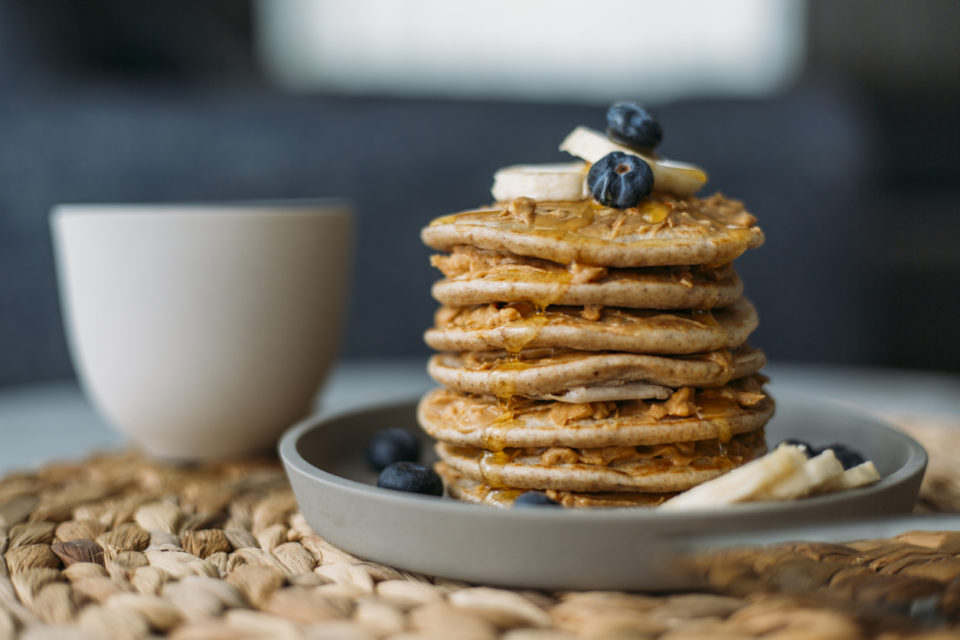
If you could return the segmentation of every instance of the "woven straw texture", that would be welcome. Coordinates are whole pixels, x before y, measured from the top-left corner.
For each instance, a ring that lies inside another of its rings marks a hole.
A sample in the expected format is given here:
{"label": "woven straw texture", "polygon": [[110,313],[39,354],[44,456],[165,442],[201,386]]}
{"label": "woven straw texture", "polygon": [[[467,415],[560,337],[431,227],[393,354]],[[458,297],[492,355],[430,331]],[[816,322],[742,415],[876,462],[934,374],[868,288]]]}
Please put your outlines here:
{"label": "woven straw texture", "polygon": [[[494,589],[412,574],[355,558],[314,535],[300,513],[278,462],[272,459],[176,468],[147,460],[134,453],[119,453],[12,475],[0,480],[0,638],[281,638],[392,639],[439,638],[538,640],[569,638],[720,638],[960,638],[960,533],[916,532],[895,538],[843,544],[801,543],[715,556],[708,568],[710,592],[668,595],[609,592],[541,592]],[[918,510],[960,511],[960,423],[916,421],[902,425],[928,446],[932,459]]]}

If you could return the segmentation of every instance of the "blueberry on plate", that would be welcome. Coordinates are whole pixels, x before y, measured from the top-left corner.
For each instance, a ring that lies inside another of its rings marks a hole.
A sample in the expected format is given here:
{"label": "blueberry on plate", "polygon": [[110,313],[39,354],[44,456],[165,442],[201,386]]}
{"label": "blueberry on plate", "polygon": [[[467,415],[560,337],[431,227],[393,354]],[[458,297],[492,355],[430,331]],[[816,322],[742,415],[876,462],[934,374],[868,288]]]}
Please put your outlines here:
{"label": "blueberry on plate", "polygon": [[428,495],[442,496],[444,492],[443,482],[439,475],[431,468],[414,462],[395,462],[385,467],[378,477],[377,486],[381,488]]}
{"label": "blueberry on plate", "polygon": [[390,428],[376,432],[368,444],[366,454],[368,463],[375,471],[380,471],[389,465],[396,462],[416,462],[420,456],[420,442],[413,434],[403,428]]}
{"label": "blueberry on plate", "polygon": [[815,449],[810,443],[802,440],[792,438],[788,438],[781,441],[779,444],[786,444],[796,446],[809,458],[813,457]]}
{"label": "blueberry on plate", "polygon": [[608,109],[606,118],[607,124],[606,133],[612,140],[640,150],[653,150],[662,140],[662,127],[652,115],[636,103],[628,102],[616,102]]}
{"label": "blueberry on plate", "polygon": [[648,164],[638,156],[615,151],[606,155],[591,166],[587,176],[587,184],[595,200],[605,206],[623,209],[635,206],[650,193],[654,180],[653,172]]}
{"label": "blueberry on plate", "polygon": [[842,443],[834,443],[820,448],[818,453],[830,449],[832,449],[836,457],[845,470],[849,469],[864,463],[866,459],[861,453]]}
{"label": "blueberry on plate", "polygon": [[525,506],[551,506],[553,507],[560,506],[558,502],[548,497],[545,493],[534,491],[528,491],[519,495],[515,500],[514,505],[522,507]]}

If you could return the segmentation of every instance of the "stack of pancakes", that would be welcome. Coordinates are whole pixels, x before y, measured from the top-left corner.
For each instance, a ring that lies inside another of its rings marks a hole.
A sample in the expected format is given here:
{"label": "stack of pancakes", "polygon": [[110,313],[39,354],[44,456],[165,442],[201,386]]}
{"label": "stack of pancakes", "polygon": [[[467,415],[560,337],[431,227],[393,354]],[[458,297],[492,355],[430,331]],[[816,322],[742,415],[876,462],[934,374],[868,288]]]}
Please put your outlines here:
{"label": "stack of pancakes", "polygon": [[451,495],[462,500],[506,506],[525,491],[540,491],[565,506],[651,506],[765,453],[763,430],[775,407],[762,388],[763,353],[746,343],[758,320],[731,262],[746,250],[761,245],[764,236],[742,204],[717,194],[708,198],[680,197],[655,191],[634,208],[614,210],[589,199],[576,202],[547,202],[521,198],[435,220],[421,232],[425,244],[442,252],[431,259],[444,276],[431,290],[441,305],[424,339],[437,352],[428,364],[430,375],[444,387],[429,392],[421,401],[417,416],[423,429],[438,440],[438,469]]}

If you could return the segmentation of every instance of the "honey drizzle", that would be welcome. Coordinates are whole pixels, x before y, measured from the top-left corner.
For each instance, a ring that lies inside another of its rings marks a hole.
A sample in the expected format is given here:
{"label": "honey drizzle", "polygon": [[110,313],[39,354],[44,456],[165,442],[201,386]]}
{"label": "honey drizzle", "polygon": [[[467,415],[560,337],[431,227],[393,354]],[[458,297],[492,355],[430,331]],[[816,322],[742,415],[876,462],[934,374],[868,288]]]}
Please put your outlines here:
{"label": "honey drizzle", "polygon": [[728,418],[729,413],[732,407],[738,406],[737,403],[731,400],[719,397],[711,397],[702,393],[697,396],[696,402],[699,409],[698,416],[711,422],[717,430],[717,438],[721,444],[726,444],[733,438],[733,429]]}
{"label": "honey drizzle", "polygon": [[716,318],[710,309],[705,310],[694,310],[690,312],[690,318],[695,321],[707,326],[714,327],[723,327]]}
{"label": "honey drizzle", "polygon": [[495,366],[491,390],[496,397],[499,413],[489,425],[483,430],[482,441],[485,448],[496,453],[502,451],[506,445],[506,434],[510,429],[522,426],[515,416],[515,404],[514,400],[515,388],[514,381],[508,376],[497,376],[495,372],[500,371],[521,370],[531,366],[519,359],[519,352],[510,355],[511,359],[505,362],[500,362]]}
{"label": "honey drizzle", "polygon": [[[562,297],[572,280],[572,274],[567,270],[554,272],[544,269],[537,269],[530,273],[524,273],[528,277],[534,274],[533,280],[560,284],[552,294],[529,300],[534,307],[534,315],[508,325],[503,333],[504,348],[511,355],[511,361],[496,364],[495,371],[510,371],[527,367],[520,359],[520,354],[539,334],[550,321],[545,312],[548,307]],[[529,228],[538,234],[564,238],[593,223],[594,215],[591,205],[592,199],[575,206],[557,209],[547,205],[545,212],[538,212],[537,202],[524,202],[527,207],[532,207]],[[507,376],[495,376],[494,393],[501,407],[501,414],[494,423],[514,422],[512,411],[509,406],[515,391]],[[520,333],[510,330],[520,327]]]}
{"label": "honey drizzle", "polygon": [[539,207],[534,213],[530,230],[536,235],[560,239],[567,239],[580,237],[576,232],[593,224],[595,220],[594,200],[588,200],[580,203],[570,204],[564,203],[564,206],[550,206],[549,203],[545,203],[544,211],[539,211]]}
{"label": "honey drizzle", "polygon": [[540,309],[536,309],[534,315],[511,322],[504,328],[502,336],[505,350],[516,359],[521,351],[538,336],[541,330],[549,323],[549,319]]}
{"label": "honey drizzle", "polygon": [[[496,372],[521,370],[531,366],[520,359],[520,355],[524,348],[534,340],[549,320],[545,313],[547,307],[563,295],[572,277],[568,270],[559,274],[563,279],[562,286],[552,295],[530,301],[534,306],[534,314],[510,325],[522,324],[524,330],[517,335],[508,330],[503,333],[504,347],[510,356],[510,361],[496,363],[493,376],[494,382],[492,390],[498,401],[500,413],[484,432],[483,444],[494,452],[502,451],[506,442],[504,432],[520,425],[511,406],[515,392],[513,381],[508,375],[500,376]],[[539,270],[544,280],[557,280],[556,276],[547,271]],[[534,214],[533,225],[537,225],[537,218]],[[484,468],[482,463],[481,471],[485,479]],[[487,466],[494,463],[488,460]]]}
{"label": "honey drizzle", "polygon": [[502,474],[498,470],[512,462],[517,452],[509,453],[501,450],[499,451],[483,451],[478,464],[481,477],[486,484],[495,489],[508,489],[502,478]]}
{"label": "honey drizzle", "polygon": [[659,224],[665,221],[673,209],[666,204],[661,202],[646,200],[637,208],[644,222],[651,224]]}

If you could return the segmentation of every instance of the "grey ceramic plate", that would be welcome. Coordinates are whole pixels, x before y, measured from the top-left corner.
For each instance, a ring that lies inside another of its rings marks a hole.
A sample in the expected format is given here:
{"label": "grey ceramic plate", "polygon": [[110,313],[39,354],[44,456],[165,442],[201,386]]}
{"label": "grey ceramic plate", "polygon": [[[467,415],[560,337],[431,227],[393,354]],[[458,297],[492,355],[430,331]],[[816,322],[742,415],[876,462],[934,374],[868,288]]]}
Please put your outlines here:
{"label": "grey ceramic plate", "polygon": [[366,465],[364,454],[368,438],[379,429],[398,426],[416,430],[415,402],[368,409],[330,417],[312,417],[292,427],[279,443],[280,454],[303,514],[316,532],[332,543],[359,556],[404,569],[468,581],[519,587],[595,589],[634,589],[683,587],[665,563],[677,550],[709,546],[712,541],[758,534],[788,536],[804,527],[847,519],[887,517],[911,512],[926,464],[926,454],[919,444],[868,414],[811,398],[778,394],[778,413],[766,428],[770,444],[792,436],[820,445],[840,441],[852,444],[874,461],[883,479],[867,488],[786,503],[758,503],[680,513],[663,513],[653,509],[570,510],[546,508],[502,509],[376,488],[375,475]]}

